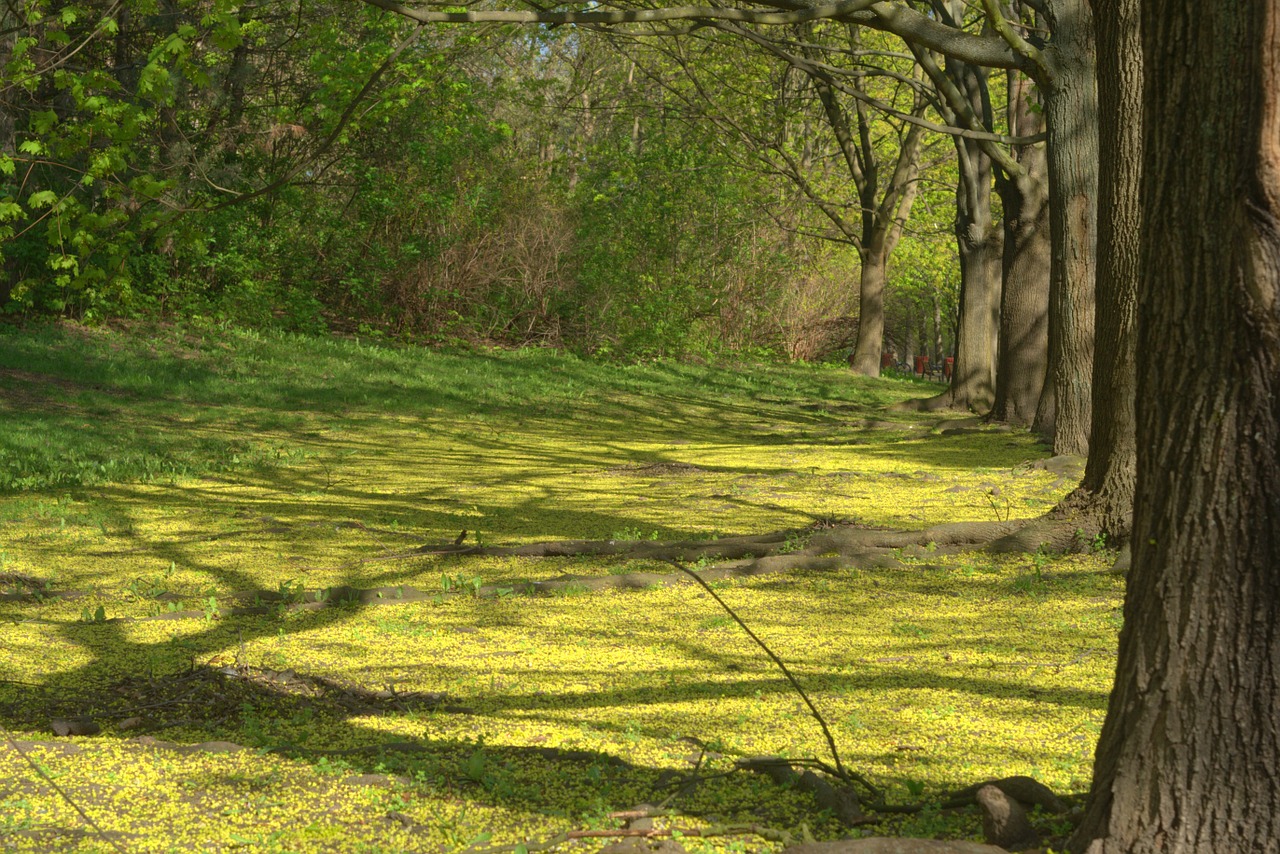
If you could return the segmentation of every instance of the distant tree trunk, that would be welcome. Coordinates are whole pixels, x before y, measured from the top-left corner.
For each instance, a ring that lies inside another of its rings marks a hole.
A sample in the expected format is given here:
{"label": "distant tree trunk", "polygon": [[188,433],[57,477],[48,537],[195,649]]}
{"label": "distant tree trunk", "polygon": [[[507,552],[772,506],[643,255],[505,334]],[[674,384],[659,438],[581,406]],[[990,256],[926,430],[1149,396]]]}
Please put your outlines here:
{"label": "distant tree trunk", "polygon": [[888,255],[883,246],[883,240],[876,240],[874,234],[872,240],[860,254],[861,260],[858,327],[855,347],[850,359],[850,365],[855,373],[873,377],[879,375],[883,347],[885,323],[884,312],[884,292],[887,279],[887,261]]}
{"label": "distant tree trunk", "polygon": [[[995,402],[992,412],[994,420],[1028,426],[1034,421],[1048,366],[1048,300],[1051,263],[1046,153],[1043,146],[1021,146],[1014,155],[1025,174],[1011,175],[997,169],[997,188],[1002,202],[1004,231],[999,349]],[[1030,136],[1043,131],[1043,119],[1035,101],[1031,81],[1015,71],[1008,74],[1010,130],[1016,136]]]}
{"label": "distant tree trunk", "polygon": [[1097,115],[1092,22],[1087,0],[1057,0],[1052,6],[1053,41],[1043,50],[1049,71],[1040,75],[1048,135],[1048,168],[1050,200],[1050,227],[1053,261],[1050,285],[1049,378],[1045,390],[1053,393],[1051,400],[1042,400],[1033,426],[1040,432],[1052,435],[1055,454],[1087,454],[1091,419],[1098,152],[1096,131]]}
{"label": "distant tree trunk", "polygon": [[942,317],[941,300],[936,288],[932,295],[933,318],[932,322],[934,358],[941,359],[945,357],[943,336],[944,330]]}
{"label": "distant tree trunk", "polygon": [[1134,404],[1136,399],[1135,328],[1139,272],[1140,188],[1142,152],[1142,63],[1137,0],[1093,0],[1098,41],[1099,139],[1100,159],[1096,345],[1092,388],[1092,425],[1086,471],[1080,487],[1063,502],[1062,509],[1077,516],[1081,527],[1090,538],[1102,532],[1113,546],[1128,541],[1132,522],[1136,459]]}
{"label": "distant tree trunk", "polygon": [[[903,408],[919,409],[960,408],[985,413],[991,409],[995,394],[1001,287],[999,264],[1002,236],[993,223],[991,211],[992,168],[989,143],[958,136],[954,138],[958,165],[955,228],[961,275],[958,328],[953,372],[948,390],[934,398],[906,403]],[[916,49],[915,55],[949,105],[946,112],[954,120],[959,114],[978,128],[991,128],[991,114],[985,69],[950,58],[942,72],[931,56]]]}
{"label": "distant tree trunk", "polygon": [[1140,353],[1137,392],[1137,472],[1133,548],[1115,684],[1097,752],[1090,802],[1071,848],[1095,854],[1165,852],[1275,852],[1280,838],[1280,531],[1280,7],[1272,0],[1209,4],[1192,0],[1148,0],[1141,5],[1145,115],[1138,329]]}
{"label": "distant tree trunk", "polygon": [[[899,132],[899,146],[893,169],[882,188],[876,179],[881,167],[872,142],[873,134],[867,106],[860,101],[854,101],[858,135],[855,141],[845,112],[838,102],[829,80],[819,76],[814,78],[828,121],[837,137],[851,176],[858,186],[862,209],[860,238],[855,242],[861,249],[862,266],[858,334],[850,365],[855,373],[874,377],[879,375],[884,342],[884,287],[887,280],[887,266],[919,190],[918,181],[923,131],[919,124],[905,124],[905,132]],[[923,115],[927,101],[918,95],[912,112],[916,115]],[[851,48],[860,45],[855,35],[850,41]]]}

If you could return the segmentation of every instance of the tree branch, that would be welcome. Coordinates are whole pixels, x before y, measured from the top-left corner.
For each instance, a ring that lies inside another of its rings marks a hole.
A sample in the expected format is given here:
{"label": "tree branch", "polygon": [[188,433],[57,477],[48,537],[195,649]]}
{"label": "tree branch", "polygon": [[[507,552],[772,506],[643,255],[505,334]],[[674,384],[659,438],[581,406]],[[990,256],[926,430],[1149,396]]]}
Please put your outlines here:
{"label": "tree branch", "polygon": [[999,35],[1012,49],[1032,62],[1038,67],[1042,68],[1047,67],[1041,51],[1027,41],[1014,29],[1006,18],[998,0],[982,0],[987,19]]}
{"label": "tree branch", "polygon": [[846,0],[786,10],[688,6],[650,9],[581,10],[549,11],[521,10],[502,10],[451,12],[429,11],[408,7],[394,0],[360,0],[365,3],[422,23],[466,23],[489,22],[554,25],[577,24],[612,25],[654,22],[698,20],[728,20],[743,23],[774,25],[791,24],[820,19],[839,19],[867,9],[875,4],[876,0]]}

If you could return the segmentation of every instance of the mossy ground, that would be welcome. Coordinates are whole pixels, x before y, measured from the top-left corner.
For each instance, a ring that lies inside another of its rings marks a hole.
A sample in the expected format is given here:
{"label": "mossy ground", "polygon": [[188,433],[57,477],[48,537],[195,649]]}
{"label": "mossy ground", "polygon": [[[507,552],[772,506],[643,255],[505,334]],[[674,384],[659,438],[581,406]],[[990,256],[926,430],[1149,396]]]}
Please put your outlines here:
{"label": "mossy ground", "polygon": [[[110,333],[63,327],[0,333],[0,460],[10,489],[0,506],[0,719],[19,741],[53,742],[49,718],[93,714],[102,733],[28,748],[30,756],[125,850],[436,851],[550,838],[566,830],[617,826],[607,813],[663,800],[698,761],[709,777],[671,802],[699,820],[747,821],[819,836],[846,833],[803,795],[729,768],[740,755],[827,756],[822,735],[782,676],[701,591],[687,585],[538,597],[519,594],[519,581],[664,568],[611,558],[382,557],[425,543],[516,543],[568,538],[673,539],[800,529],[821,517],[898,527],[1042,513],[1070,486],[1026,464],[1046,453],[1029,435],[985,432],[943,437],[917,416],[884,414],[886,404],[933,389],[908,381],[856,379],[835,368],[723,365],[597,366],[550,352],[443,354],[327,340],[168,329]],[[1122,582],[1107,573],[1105,556],[994,558],[980,553],[908,559],[900,569],[796,573],[719,584],[721,594],[799,675],[830,724],[845,761],[905,803],[992,777],[1029,773],[1062,793],[1084,790],[1111,682]],[[0,850],[114,850],[8,744],[0,755]],[[305,588],[402,586],[458,592],[477,578],[514,590],[498,597],[293,609]],[[886,822],[879,830],[926,836],[979,834],[976,815],[927,812]],[[277,603],[256,613],[218,615],[236,593]],[[760,851],[769,844],[747,835],[704,843]],[[181,751],[182,745],[234,741],[246,752]]]}

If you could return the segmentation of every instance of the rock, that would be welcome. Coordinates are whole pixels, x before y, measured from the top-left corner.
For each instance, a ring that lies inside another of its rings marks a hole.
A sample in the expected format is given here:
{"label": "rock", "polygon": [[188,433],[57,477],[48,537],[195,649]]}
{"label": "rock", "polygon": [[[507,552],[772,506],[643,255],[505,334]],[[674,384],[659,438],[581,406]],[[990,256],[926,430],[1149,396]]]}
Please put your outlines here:
{"label": "rock", "polygon": [[805,770],[795,785],[802,791],[811,792],[820,808],[829,811],[846,826],[852,827],[865,819],[857,794],[847,787],[836,787],[810,770]]}
{"label": "rock", "polygon": [[1007,795],[995,785],[985,785],[977,791],[976,798],[983,814],[984,836],[988,842],[1010,851],[1020,851],[1038,845],[1039,839],[1027,817],[1026,811],[1018,801]]}
{"label": "rock", "polygon": [[1017,775],[1010,777],[978,783],[956,792],[945,801],[944,806],[949,807],[961,806],[975,801],[978,791],[985,786],[994,786],[1007,795],[1027,806],[1039,806],[1048,812],[1059,814],[1067,812],[1067,805],[1048,788],[1033,778],[1025,775]]}
{"label": "rock", "polygon": [[964,841],[903,838],[870,837],[861,839],[805,843],[783,849],[784,854],[1004,854],[1004,850],[990,845]]}
{"label": "rock", "polygon": [[78,717],[62,719],[52,719],[50,725],[52,732],[56,735],[64,737],[69,736],[90,736],[96,734],[101,730],[99,726],[91,717]]}

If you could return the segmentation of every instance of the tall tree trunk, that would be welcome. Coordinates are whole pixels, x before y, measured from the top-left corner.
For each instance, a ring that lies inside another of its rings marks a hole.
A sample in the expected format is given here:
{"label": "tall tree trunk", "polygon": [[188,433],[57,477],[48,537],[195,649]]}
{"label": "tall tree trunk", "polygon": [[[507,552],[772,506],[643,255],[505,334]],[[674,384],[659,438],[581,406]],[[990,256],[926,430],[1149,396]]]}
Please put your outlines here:
{"label": "tall tree trunk", "polygon": [[1091,538],[1101,531],[1113,545],[1127,541],[1131,530],[1135,482],[1136,452],[1134,404],[1136,399],[1135,328],[1139,272],[1140,188],[1142,151],[1142,63],[1137,0],[1092,0],[1098,41],[1099,126],[1100,157],[1096,345],[1093,373],[1093,416],[1086,470],[1081,486],[1063,502],[1062,509],[1076,516],[1082,529]]}
{"label": "tall tree trunk", "polygon": [[979,147],[968,140],[957,138],[956,142],[961,164],[961,177],[957,191],[956,233],[961,272],[959,327],[951,387],[939,400],[950,406],[984,413],[990,410],[994,397],[1000,290],[999,264],[1001,243],[1000,234],[991,218],[991,163]]}
{"label": "tall tree trunk", "polygon": [[1115,683],[1099,745],[1089,806],[1071,847],[1094,854],[1164,852],[1275,852],[1280,835],[1280,489],[1280,7],[1272,0],[1211,4],[1188,0],[1149,0],[1141,5],[1145,115],[1138,331],[1140,351],[1150,355],[1137,366],[1137,468],[1133,549]]}
{"label": "tall tree trunk", "polygon": [[[910,124],[901,138],[898,153],[891,175],[882,189],[874,181],[879,168],[865,169],[865,183],[861,193],[863,200],[862,263],[858,334],[850,364],[855,373],[874,377],[879,375],[884,342],[884,293],[889,259],[898,242],[919,190],[918,180],[923,133],[920,125]],[[859,103],[859,120],[864,140],[869,138],[867,123]],[[917,99],[916,112],[923,112],[923,99]],[[867,161],[872,160],[871,149],[867,144]]]}
{"label": "tall tree trunk", "polygon": [[[990,410],[995,396],[1001,285],[999,266],[1002,236],[993,223],[991,213],[992,164],[990,143],[958,136],[954,137],[958,166],[955,227],[961,272],[959,323],[951,384],[947,391],[931,399],[911,402],[903,408],[930,409],[949,407],[969,409],[984,413]],[[940,70],[929,53],[915,50],[916,57],[948,104],[944,114],[955,120],[969,122],[974,129],[990,129],[991,114],[985,69],[953,59],[947,61],[945,71]]]}
{"label": "tall tree trunk", "polygon": [[1048,69],[1039,75],[1047,121],[1052,267],[1050,286],[1049,335],[1050,380],[1045,387],[1053,392],[1053,402],[1041,401],[1034,428],[1053,435],[1056,454],[1087,454],[1091,418],[1098,150],[1096,130],[1097,114],[1092,23],[1087,0],[1057,0],[1050,7],[1051,43],[1042,51]]}
{"label": "tall tree trunk", "polygon": [[[1041,145],[1019,147],[1015,157],[1025,174],[1011,175],[997,169],[997,188],[1003,206],[1004,236],[999,350],[995,401],[991,416],[996,420],[1027,426],[1033,422],[1044,384],[1048,363],[1048,299],[1051,262],[1046,152]],[[1043,131],[1043,122],[1030,80],[1016,72],[1008,73],[1010,132],[1017,136],[1030,136]]]}

